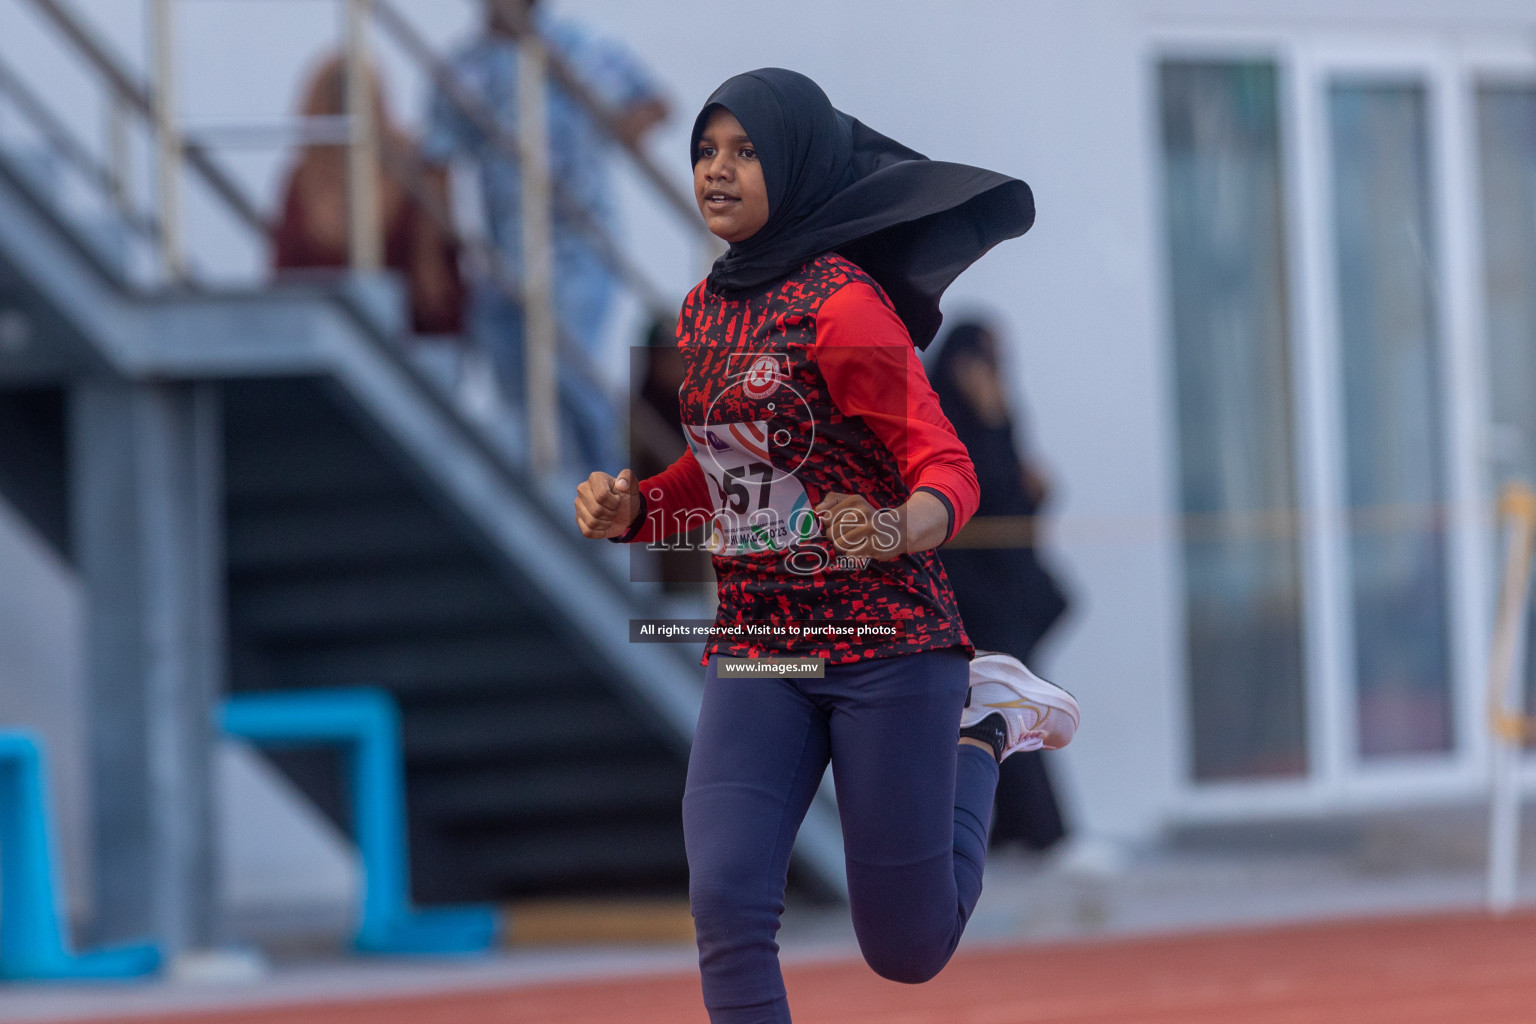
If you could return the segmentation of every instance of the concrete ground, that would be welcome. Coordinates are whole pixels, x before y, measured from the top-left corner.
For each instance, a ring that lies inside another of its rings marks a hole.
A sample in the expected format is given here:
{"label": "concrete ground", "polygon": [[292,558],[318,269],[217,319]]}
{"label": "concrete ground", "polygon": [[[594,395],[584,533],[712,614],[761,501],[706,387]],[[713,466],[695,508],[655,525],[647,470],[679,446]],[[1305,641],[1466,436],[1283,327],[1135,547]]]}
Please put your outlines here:
{"label": "concrete ground", "polygon": [[[1324,821],[1263,823],[1186,830],[1146,849],[1126,851],[1083,842],[1045,856],[999,850],[989,861],[984,892],[960,950],[966,956],[1017,948],[1047,951],[1067,944],[1288,923],[1476,911],[1483,905],[1486,811],[1482,806],[1467,805]],[[62,987],[12,984],[0,986],[0,1021],[74,1021],[127,1016],[161,1020],[173,1012],[488,991],[577,979],[688,974],[694,967],[694,952],[685,940],[646,943],[509,948],[487,956],[447,961],[364,958],[340,954],[339,922],[333,916],[243,922],[246,942],[259,941],[263,970],[202,970],[191,964],[181,980]],[[844,907],[792,903],[780,937],[785,963],[808,969],[819,962],[857,958],[857,945]],[[1536,907],[1536,815],[1528,810],[1520,891],[1522,908]],[[680,908],[663,908],[673,923]]]}

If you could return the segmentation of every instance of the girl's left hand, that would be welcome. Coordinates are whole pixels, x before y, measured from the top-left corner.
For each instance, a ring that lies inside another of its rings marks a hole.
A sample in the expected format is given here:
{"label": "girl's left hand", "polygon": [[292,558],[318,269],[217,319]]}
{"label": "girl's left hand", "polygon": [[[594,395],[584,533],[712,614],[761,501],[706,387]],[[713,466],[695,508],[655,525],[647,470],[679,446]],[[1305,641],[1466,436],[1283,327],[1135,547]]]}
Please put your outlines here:
{"label": "girl's left hand", "polygon": [[943,503],[931,493],[919,490],[900,508],[875,509],[863,496],[829,492],[813,507],[826,535],[841,555],[887,561],[906,553],[914,553],[936,547],[943,542],[948,526],[948,513]]}
{"label": "girl's left hand", "polygon": [[875,509],[863,496],[829,492],[813,507],[823,530],[840,555],[855,557],[869,557],[879,561],[889,561],[905,551],[904,531],[900,527],[898,509]]}

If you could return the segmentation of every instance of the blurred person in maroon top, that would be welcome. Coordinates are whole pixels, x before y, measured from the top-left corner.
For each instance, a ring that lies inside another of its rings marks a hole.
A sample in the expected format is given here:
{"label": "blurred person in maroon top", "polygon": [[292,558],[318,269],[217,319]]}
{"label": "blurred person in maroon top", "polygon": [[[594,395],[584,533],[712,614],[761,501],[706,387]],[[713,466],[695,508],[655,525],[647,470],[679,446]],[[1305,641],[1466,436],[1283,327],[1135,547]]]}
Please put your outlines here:
{"label": "blurred person in maroon top", "polygon": [[[418,163],[411,140],[391,121],[378,77],[370,68],[372,98],[381,156],[376,172],[376,192],[385,266],[401,275],[408,289],[412,331],[417,334],[458,334],[462,331],[464,292],[458,270],[458,249],[402,183],[401,174]],[[303,147],[285,186],[282,215],[274,237],[273,265],[276,272],[344,267],[349,264],[348,152],[344,144],[316,144]],[[300,113],[307,118],[341,116],[347,112],[345,58],[335,55],[319,65],[306,86]],[[448,210],[446,173],[441,169],[422,168],[422,184],[442,211]]]}

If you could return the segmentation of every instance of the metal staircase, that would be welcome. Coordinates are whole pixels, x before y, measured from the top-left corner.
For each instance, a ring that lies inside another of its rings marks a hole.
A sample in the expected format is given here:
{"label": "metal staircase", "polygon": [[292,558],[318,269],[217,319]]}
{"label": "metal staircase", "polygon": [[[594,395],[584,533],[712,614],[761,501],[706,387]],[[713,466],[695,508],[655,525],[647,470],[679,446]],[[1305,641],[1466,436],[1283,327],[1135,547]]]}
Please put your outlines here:
{"label": "metal staircase", "polygon": [[[476,901],[538,892],[615,889],[681,890],[686,878],[678,813],[686,762],[663,717],[625,702],[629,685],[539,593],[540,588],[515,564],[501,565],[474,528],[412,477],[408,463],[368,436],[366,420],[325,380],[285,378],[225,384],[227,541],[231,682],[235,691],[344,686],[368,679],[393,691],[403,711],[416,896],[423,901]],[[342,811],[335,766],[289,754],[283,767],[339,818]],[[611,582],[570,563],[571,583],[611,587]]]}
{"label": "metal staircase", "polygon": [[[413,896],[422,903],[494,900],[535,893],[682,892],[686,883],[679,803],[701,679],[696,648],[628,644],[627,619],[657,614],[657,592],[623,578],[620,550],[578,536],[566,492],[555,493],[454,404],[453,396],[415,364],[402,334],[391,282],[372,274],[237,292],[141,285],[119,270],[17,155],[0,144],[0,308],[25,320],[25,339],[10,339],[0,326],[0,491],[66,559],[80,559],[78,519],[103,512],[80,507],[81,392],[105,380],[149,388],[192,385],[217,398],[218,590],[223,674],[233,692],[376,684],[395,694],[404,716]],[[844,883],[835,805],[826,793],[811,810],[797,850],[795,879],[813,891],[841,894]],[[345,811],[336,768],[323,755],[272,755],[310,798],[344,824]],[[129,76],[115,65],[101,72],[109,89]],[[94,42],[86,62],[108,58]],[[50,0],[51,18],[72,17]],[[69,36],[89,37],[76,19]]]}

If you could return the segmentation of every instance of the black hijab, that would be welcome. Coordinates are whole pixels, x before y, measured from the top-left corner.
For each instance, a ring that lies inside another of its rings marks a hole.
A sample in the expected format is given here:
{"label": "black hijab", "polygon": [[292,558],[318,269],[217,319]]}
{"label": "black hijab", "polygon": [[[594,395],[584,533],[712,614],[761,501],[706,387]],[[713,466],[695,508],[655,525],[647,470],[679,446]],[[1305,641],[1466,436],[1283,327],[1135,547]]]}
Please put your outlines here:
{"label": "black hijab", "polygon": [[926,348],[941,324],[939,298],[960,273],[998,242],[1025,233],[1035,220],[1032,194],[1025,182],[977,167],[929,160],[835,109],[819,86],[802,74],[778,68],[763,68],[730,78],[712,93],[693,125],[690,157],[694,157],[710,113],[724,107],[742,124],[762,163],[770,210],[767,222],[754,236],[734,245],[716,261],[707,279],[712,290],[726,296],[745,294],[791,273],[824,252],[837,251],[869,273],[887,293],[918,348]]}

